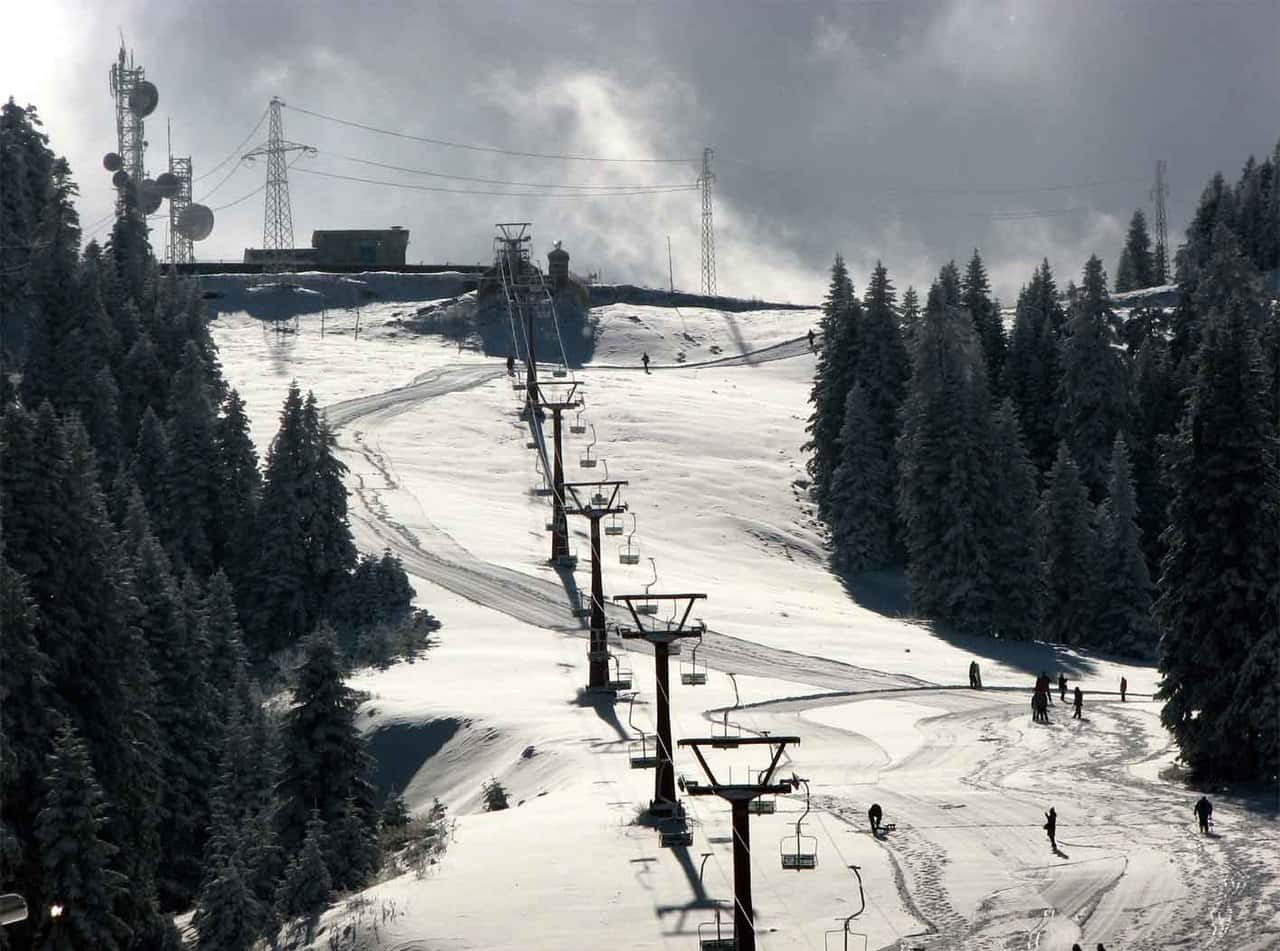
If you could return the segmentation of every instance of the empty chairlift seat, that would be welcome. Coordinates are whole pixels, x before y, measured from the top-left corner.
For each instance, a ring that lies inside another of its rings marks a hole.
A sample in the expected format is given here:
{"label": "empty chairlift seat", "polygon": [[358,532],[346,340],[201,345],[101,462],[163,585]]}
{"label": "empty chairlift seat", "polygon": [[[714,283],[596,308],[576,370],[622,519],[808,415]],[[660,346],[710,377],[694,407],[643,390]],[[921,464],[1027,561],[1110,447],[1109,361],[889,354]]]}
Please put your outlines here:
{"label": "empty chairlift seat", "polygon": [[817,841],[815,837],[799,834],[794,834],[783,838],[780,843],[781,865],[782,870],[812,870],[817,868]]}

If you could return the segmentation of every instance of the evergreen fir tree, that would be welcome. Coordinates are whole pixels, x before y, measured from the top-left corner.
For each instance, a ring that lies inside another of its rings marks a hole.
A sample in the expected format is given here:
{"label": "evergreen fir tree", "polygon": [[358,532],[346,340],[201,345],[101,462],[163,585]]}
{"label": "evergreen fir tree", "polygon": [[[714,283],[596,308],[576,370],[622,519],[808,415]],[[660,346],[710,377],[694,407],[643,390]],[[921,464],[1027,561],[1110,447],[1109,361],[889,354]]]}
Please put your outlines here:
{"label": "evergreen fir tree", "polygon": [[306,527],[310,566],[310,599],[317,619],[326,615],[332,607],[356,561],[356,552],[348,520],[346,488],[342,479],[348,468],[337,458],[335,437],[319,410],[313,393],[308,393],[303,416],[311,464]]}
{"label": "evergreen fir tree", "polygon": [[129,466],[129,478],[140,490],[151,518],[161,525],[167,523],[167,505],[166,478],[170,469],[169,441],[163,424],[155,412],[148,406],[144,411],[138,430],[138,435]]}
{"label": "evergreen fir tree", "polygon": [[[168,405],[169,381],[160,362],[153,342],[149,334],[143,331],[132,344],[125,357],[120,378],[120,413],[124,439],[132,446],[138,441],[138,431],[147,410],[158,407],[162,409]],[[126,310],[132,314],[132,307]]]}
{"label": "evergreen fir tree", "polygon": [[261,477],[258,467],[258,458],[252,440],[244,402],[234,389],[229,392],[216,425],[216,436],[220,481],[220,518],[215,541],[215,559],[234,581],[236,590],[248,590],[247,576],[251,568],[256,547],[256,521],[261,492]]}
{"label": "evergreen fir tree", "polygon": [[832,268],[828,292],[823,304],[823,314],[820,325],[822,343],[809,400],[814,409],[805,428],[811,439],[801,448],[812,453],[806,467],[813,480],[813,494],[818,504],[820,518],[828,519],[828,496],[834,471],[841,457],[839,435],[843,422],[845,399],[852,384],[857,361],[860,315],[860,307],[842,257],[837,255]]}
{"label": "evergreen fir tree", "polygon": [[1004,391],[1012,398],[1017,409],[1029,456],[1039,472],[1044,474],[1054,462],[1057,440],[1055,429],[1058,412],[1058,387],[1060,374],[1059,331],[1064,319],[1052,273],[1046,259],[1035,273],[1030,283],[1020,293],[1005,366]]}
{"label": "evergreen fir tree", "polygon": [[1007,639],[1029,640],[1040,637],[1042,586],[1040,574],[1037,475],[1024,447],[1015,407],[1007,397],[995,412],[993,419],[993,451],[991,464],[994,486],[991,510],[988,514],[991,533],[989,549],[991,580],[995,593],[992,622],[993,632]]}
{"label": "evergreen fir tree", "polygon": [[1096,627],[1098,644],[1130,656],[1150,657],[1156,645],[1157,637],[1151,615],[1152,586],[1142,550],[1135,491],[1128,449],[1122,436],[1117,436],[1113,451],[1108,496],[1100,516],[1100,602]]}
{"label": "evergreen fir tree", "polygon": [[[1152,256],[1151,241],[1145,216],[1141,209],[1136,209],[1132,217],[1128,232],[1122,261],[1127,259],[1130,270],[1130,283],[1123,289],[1131,290],[1149,287],[1155,285],[1154,264]],[[1117,274],[1116,289],[1121,291],[1119,274]]]}
{"label": "evergreen fir tree", "polygon": [[912,355],[912,381],[902,412],[902,432],[898,442],[900,464],[899,501],[904,524],[913,605],[917,613],[949,622],[961,630],[987,632],[991,626],[993,596],[989,564],[987,516],[991,506],[990,411],[982,352],[971,323],[958,309],[948,305],[940,282],[931,288],[928,303]]}
{"label": "evergreen fir tree", "polygon": [[110,867],[114,848],[103,838],[103,801],[85,745],[71,726],[64,723],[57,735],[45,785],[48,791],[34,829],[42,857],[44,890],[50,907],[61,906],[61,915],[52,918],[46,910],[40,929],[39,947],[45,951],[76,951],[87,948],[115,951],[121,948],[130,930],[112,909],[117,896],[127,886],[124,877]]}
{"label": "evergreen fir tree", "polygon": [[988,381],[993,382],[1001,381],[1007,345],[999,307],[991,297],[989,281],[979,251],[975,249],[961,284],[962,289],[961,302],[970,314],[978,340],[982,348],[987,369]]}
{"label": "evergreen fir tree", "polygon": [[902,300],[900,319],[901,334],[905,345],[909,352],[913,345],[914,337],[920,321],[921,315],[918,293],[913,286],[909,286],[904,293]]}
{"label": "evergreen fir tree", "polygon": [[[1162,721],[1173,733],[1183,757],[1197,777],[1235,779],[1275,776],[1278,770],[1274,693],[1280,582],[1280,554],[1276,545],[1280,492],[1277,482],[1276,431],[1266,407],[1266,379],[1259,353],[1254,313],[1259,304],[1250,285],[1206,315],[1187,409],[1166,454],[1170,514],[1155,611],[1160,634]],[[1223,228],[1216,236],[1213,255],[1205,266],[1210,275],[1228,274],[1237,267],[1238,248]]]}
{"label": "evergreen fir tree", "polygon": [[183,361],[171,384],[168,433],[169,453],[164,487],[165,511],[168,515],[166,538],[180,570],[190,570],[204,578],[214,567],[214,538],[221,523],[220,505],[222,493],[218,450],[215,440],[215,417],[203,360],[195,343],[188,341],[183,356]]}
{"label": "evergreen fir tree", "polygon": [[1127,246],[1121,251],[1115,274],[1114,288],[1117,293],[1124,293],[1135,289],[1136,287],[1133,263]]}
{"label": "evergreen fir tree", "polygon": [[200,904],[194,920],[198,935],[197,948],[212,951],[251,951],[259,935],[263,920],[263,911],[246,878],[238,848],[216,864],[211,878],[202,890]]}
{"label": "evergreen fir tree", "polygon": [[[292,708],[285,716],[282,774],[276,790],[280,801],[277,819],[281,846],[288,852],[296,851],[303,839],[313,808],[328,830],[336,829],[347,811],[350,798],[368,836],[376,835],[377,811],[374,792],[367,778],[371,761],[355,723],[356,697],[343,681],[340,657],[333,631],[322,630],[307,640],[305,659],[298,670]],[[360,869],[351,867],[352,856],[330,852],[326,844],[326,858],[330,872],[336,881],[351,882]]]}
{"label": "evergreen fir tree", "polygon": [[1105,274],[1098,258],[1093,256],[1086,265],[1083,283],[1072,311],[1069,332],[1062,349],[1062,374],[1058,384],[1058,434],[1066,444],[1095,502],[1105,494],[1112,442],[1127,424],[1128,398],[1126,373],[1116,348],[1115,320],[1106,286]]}
{"label": "evergreen fir tree", "polygon": [[298,854],[290,864],[281,883],[277,898],[278,909],[285,919],[316,915],[327,907],[332,895],[333,886],[324,858],[325,823],[316,809],[309,816]]}
{"label": "evergreen fir tree", "polygon": [[[379,866],[380,856],[377,837],[377,821],[371,821],[367,803],[363,804],[348,796],[341,814],[330,828],[326,852],[326,867],[332,869],[331,875],[334,887],[341,889],[357,888],[369,880]],[[381,817],[381,810],[377,810],[377,819]]]}
{"label": "evergreen fir tree", "polygon": [[1043,628],[1046,639],[1052,642],[1072,645],[1093,644],[1094,600],[1094,573],[1096,549],[1088,493],[1067,446],[1059,446],[1057,461],[1048,476],[1040,507],[1042,583],[1045,595]]}
{"label": "evergreen fir tree", "polygon": [[1145,339],[1138,352],[1133,371],[1133,406],[1129,430],[1133,441],[1131,454],[1140,536],[1150,575],[1155,577],[1163,554],[1161,536],[1166,525],[1167,492],[1161,474],[1162,441],[1175,431],[1183,409],[1182,386],[1175,370],[1167,341],[1157,334]]}
{"label": "evergreen fir tree", "polygon": [[836,469],[831,490],[833,562],[842,570],[857,573],[884,568],[894,561],[895,515],[893,467],[892,462],[893,443],[887,440],[872,416],[865,385],[859,381],[851,389],[847,400],[844,426],[841,432],[843,459]]}

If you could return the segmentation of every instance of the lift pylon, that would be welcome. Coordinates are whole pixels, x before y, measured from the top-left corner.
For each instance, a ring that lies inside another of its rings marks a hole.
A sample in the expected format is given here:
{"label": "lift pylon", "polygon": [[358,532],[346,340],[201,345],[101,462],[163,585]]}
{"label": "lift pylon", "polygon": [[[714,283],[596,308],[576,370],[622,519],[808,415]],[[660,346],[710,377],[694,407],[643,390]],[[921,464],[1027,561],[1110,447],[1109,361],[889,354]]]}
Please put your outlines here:
{"label": "lift pylon", "polygon": [[[562,434],[564,412],[576,410],[583,404],[577,396],[578,382],[554,382],[537,384],[537,408],[552,413],[552,481],[553,493],[552,540],[550,562],[556,566],[573,567],[569,549],[567,522],[564,503],[564,472]],[[539,414],[531,413],[528,419],[535,443],[545,446],[544,431]]]}
{"label": "lift pylon", "polygon": [[610,689],[609,656],[603,591],[600,523],[603,518],[625,512],[627,506],[619,500],[621,488],[628,484],[624,479],[594,482],[564,483],[565,515],[586,517],[590,523],[591,569],[591,607],[588,657],[589,663],[589,690],[606,691]]}
{"label": "lift pylon", "polygon": [[[793,789],[793,779],[775,779],[775,774],[787,746],[800,744],[799,736],[714,736],[701,738],[685,738],[678,741],[678,746],[690,748],[707,778],[706,782],[688,780],[683,782],[684,791],[691,796],[718,796],[732,804],[735,900],[734,905],[734,934],[737,951],[756,951],[751,883],[750,848],[750,816],[747,803],[763,795],[789,794]],[[747,783],[721,782],[710,767],[703,752],[704,748],[723,750],[749,746],[768,746],[773,754],[768,766],[756,774],[756,781]]]}
{"label": "lift pylon", "polygon": [[[671,815],[679,812],[673,764],[670,713],[670,685],[669,660],[673,645],[686,638],[701,639],[705,633],[705,624],[699,619],[690,619],[694,603],[707,598],[705,593],[673,594],[644,594],[614,595],[613,601],[626,606],[632,618],[632,625],[618,625],[618,635],[623,640],[645,640],[653,646],[657,697],[657,715],[656,720],[658,761],[655,774],[654,798],[650,806],[651,813],[658,815]],[[653,614],[641,613],[640,605],[660,601],[670,603],[676,608],[679,619],[670,623],[658,620]],[[678,610],[683,604],[683,614]]]}

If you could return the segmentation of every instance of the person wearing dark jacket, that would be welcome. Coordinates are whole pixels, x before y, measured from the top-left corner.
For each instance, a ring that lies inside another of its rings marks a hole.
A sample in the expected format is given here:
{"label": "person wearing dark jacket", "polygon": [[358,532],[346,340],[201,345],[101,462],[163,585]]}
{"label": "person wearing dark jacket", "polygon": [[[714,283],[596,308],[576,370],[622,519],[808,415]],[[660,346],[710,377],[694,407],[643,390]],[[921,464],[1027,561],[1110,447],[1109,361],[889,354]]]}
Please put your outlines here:
{"label": "person wearing dark jacket", "polygon": [[1213,808],[1207,797],[1202,796],[1195,805],[1193,810],[1198,820],[1200,829],[1203,834],[1208,834]]}
{"label": "person wearing dark jacket", "polygon": [[515,369],[515,362],[513,354],[508,354],[506,361],[507,372],[509,376],[514,375]]}
{"label": "person wearing dark jacket", "polygon": [[1083,695],[1079,686],[1074,687],[1074,708],[1073,719],[1082,719],[1082,713]]}
{"label": "person wearing dark jacket", "polygon": [[1057,852],[1056,837],[1056,809],[1052,806],[1048,813],[1045,814],[1046,820],[1044,827],[1050,841],[1052,850]]}
{"label": "person wearing dark jacket", "polygon": [[1060,701],[1065,703],[1065,696],[1067,689],[1067,681],[1064,674],[1060,673],[1058,684],[1060,695]]}
{"label": "person wearing dark jacket", "polygon": [[867,812],[873,835],[878,837],[882,818],[882,807],[877,803],[873,803]]}
{"label": "person wearing dark jacket", "polygon": [[1120,695],[1122,702],[1125,702],[1127,690],[1127,678],[1122,676],[1120,683]]}
{"label": "person wearing dark jacket", "polygon": [[645,374],[650,373],[649,369],[650,359],[648,354],[645,351],[642,355],[642,362]]}

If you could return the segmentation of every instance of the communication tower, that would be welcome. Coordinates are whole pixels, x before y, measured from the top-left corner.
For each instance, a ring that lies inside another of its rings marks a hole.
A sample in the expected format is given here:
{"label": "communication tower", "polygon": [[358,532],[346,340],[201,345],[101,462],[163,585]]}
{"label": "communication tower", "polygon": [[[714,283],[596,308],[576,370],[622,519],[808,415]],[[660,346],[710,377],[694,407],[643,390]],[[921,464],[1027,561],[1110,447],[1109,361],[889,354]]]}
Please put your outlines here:
{"label": "communication tower", "polygon": [[109,86],[116,105],[117,151],[104,158],[104,166],[116,175],[112,180],[118,189],[117,208],[123,209],[125,187],[139,189],[144,179],[144,154],[146,143],[144,136],[144,118],[152,113],[158,104],[158,91],[155,85],[145,79],[145,69],[136,65],[131,52],[126,52],[123,37],[117,61],[112,65],[109,76]]}
{"label": "communication tower", "polygon": [[1165,178],[1167,164],[1163,159],[1156,162],[1156,179],[1151,191],[1151,197],[1155,205],[1156,227],[1156,241],[1154,266],[1156,283],[1162,285],[1168,283],[1169,275],[1169,263],[1167,233],[1166,199],[1168,188]]}
{"label": "communication tower", "polygon": [[717,292],[712,197],[712,185],[715,177],[711,170],[712,148],[704,148],[702,170],[698,182],[701,188],[702,204],[701,229],[701,267],[702,293],[707,296],[715,296]]}
{"label": "communication tower", "polygon": [[190,157],[169,157],[169,173],[176,182],[174,192],[170,198],[169,215],[169,262],[175,265],[193,263],[194,259],[192,238],[179,227],[179,221],[184,213],[191,205],[192,166]]}
{"label": "communication tower", "polygon": [[264,155],[267,160],[267,175],[265,199],[263,250],[272,253],[278,258],[286,256],[293,248],[293,226],[287,174],[288,165],[286,158],[291,151],[311,155],[316,154],[316,148],[286,140],[283,135],[281,108],[285,103],[277,97],[272,97],[269,109],[270,117],[268,141],[245,154],[242,159],[250,161]]}

